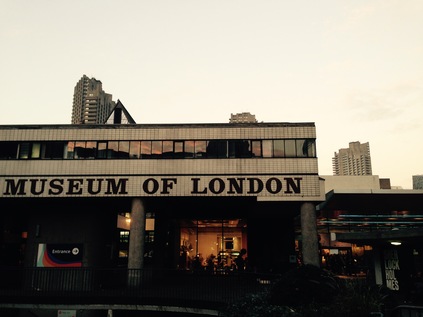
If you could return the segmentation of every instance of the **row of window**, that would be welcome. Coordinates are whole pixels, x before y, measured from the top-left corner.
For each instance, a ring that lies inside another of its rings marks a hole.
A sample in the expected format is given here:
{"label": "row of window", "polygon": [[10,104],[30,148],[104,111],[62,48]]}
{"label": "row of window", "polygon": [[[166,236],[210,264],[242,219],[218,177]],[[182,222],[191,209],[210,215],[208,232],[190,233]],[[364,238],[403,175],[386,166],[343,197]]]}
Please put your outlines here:
{"label": "row of window", "polygon": [[276,140],[165,140],[143,141],[64,141],[28,142],[0,142],[0,159],[126,159],[172,159],[195,158],[247,158],[316,157],[315,139],[278,139]]}

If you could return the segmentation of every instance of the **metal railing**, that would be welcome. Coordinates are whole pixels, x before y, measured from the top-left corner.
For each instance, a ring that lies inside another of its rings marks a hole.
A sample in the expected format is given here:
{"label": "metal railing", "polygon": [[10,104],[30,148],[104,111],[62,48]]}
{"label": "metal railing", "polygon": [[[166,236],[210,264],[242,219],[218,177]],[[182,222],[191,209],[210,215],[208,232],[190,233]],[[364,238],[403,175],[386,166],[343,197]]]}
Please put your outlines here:
{"label": "metal railing", "polygon": [[247,273],[239,274],[224,274],[175,270],[162,270],[148,269],[140,270],[118,269],[77,268],[0,268],[0,304],[10,303],[41,304],[88,304],[171,305],[206,308],[211,307],[215,308],[224,306],[236,300],[249,293],[256,293],[268,289],[276,276],[265,276]]}

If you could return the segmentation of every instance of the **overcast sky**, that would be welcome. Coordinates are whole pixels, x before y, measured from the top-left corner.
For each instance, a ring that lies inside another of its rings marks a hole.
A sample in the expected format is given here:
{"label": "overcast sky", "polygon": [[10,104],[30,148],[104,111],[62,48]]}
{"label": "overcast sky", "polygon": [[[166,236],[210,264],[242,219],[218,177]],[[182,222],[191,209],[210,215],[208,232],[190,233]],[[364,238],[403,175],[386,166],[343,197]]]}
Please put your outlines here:
{"label": "overcast sky", "polygon": [[76,83],[84,74],[102,81],[104,90],[113,95],[114,100],[120,99],[137,123],[227,123],[232,113],[251,112],[261,122],[315,122],[317,129],[317,149],[320,175],[332,175],[332,154],[353,141],[370,142],[373,174],[391,179],[391,185],[412,188],[412,175],[423,174],[423,0],[312,0],[308,1],[260,0],[162,0],[106,1],[0,0],[0,81],[1,109],[0,124],[70,124],[73,92]]}

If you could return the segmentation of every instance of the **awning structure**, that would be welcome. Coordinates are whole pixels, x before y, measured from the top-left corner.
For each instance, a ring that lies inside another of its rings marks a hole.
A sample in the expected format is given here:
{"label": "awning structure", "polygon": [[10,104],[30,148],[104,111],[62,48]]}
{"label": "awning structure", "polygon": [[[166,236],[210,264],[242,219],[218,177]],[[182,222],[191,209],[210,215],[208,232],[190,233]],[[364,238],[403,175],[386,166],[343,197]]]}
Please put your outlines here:
{"label": "awning structure", "polygon": [[317,206],[318,216],[318,225],[323,226],[327,225],[337,229],[336,240],[342,242],[373,245],[394,241],[407,241],[411,242],[423,238],[423,190],[332,190],[326,194],[326,200]]}

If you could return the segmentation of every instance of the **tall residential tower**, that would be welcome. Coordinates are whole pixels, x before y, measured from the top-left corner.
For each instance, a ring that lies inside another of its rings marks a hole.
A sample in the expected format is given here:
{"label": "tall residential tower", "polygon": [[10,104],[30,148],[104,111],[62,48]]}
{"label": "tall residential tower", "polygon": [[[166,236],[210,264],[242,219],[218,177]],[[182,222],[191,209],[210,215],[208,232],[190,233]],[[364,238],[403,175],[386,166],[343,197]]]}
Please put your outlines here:
{"label": "tall residential tower", "polygon": [[333,171],[333,175],[372,175],[371,161],[369,143],[351,142],[349,144],[349,148],[340,149],[338,153],[334,152],[334,156],[332,159]]}
{"label": "tall residential tower", "polygon": [[84,75],[77,83],[74,89],[73,105],[72,112],[72,117],[71,124],[101,124],[105,123],[116,103],[112,99],[112,95],[104,92],[102,88],[102,82],[94,78],[90,78]]}

